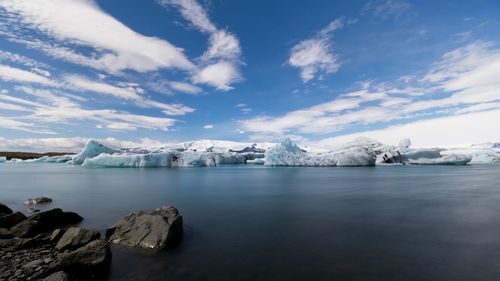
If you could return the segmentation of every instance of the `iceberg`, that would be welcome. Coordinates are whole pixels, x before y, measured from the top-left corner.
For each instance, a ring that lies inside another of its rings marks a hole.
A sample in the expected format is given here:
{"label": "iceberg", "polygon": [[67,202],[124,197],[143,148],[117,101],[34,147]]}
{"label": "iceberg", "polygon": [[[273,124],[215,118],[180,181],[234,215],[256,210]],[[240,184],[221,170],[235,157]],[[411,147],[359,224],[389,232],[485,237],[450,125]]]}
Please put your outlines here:
{"label": "iceberg", "polygon": [[245,164],[256,164],[268,166],[311,166],[315,167],[324,166],[371,166],[388,164],[405,165],[461,165],[469,163],[500,163],[500,150],[494,148],[489,143],[487,147],[470,147],[463,151],[458,149],[428,148],[412,148],[410,139],[402,139],[397,146],[386,145],[372,139],[362,137],[331,150],[327,150],[313,147],[295,145],[289,138],[280,143],[272,145],[270,143],[258,144],[203,140],[163,146],[159,147],[135,148],[111,148],[95,140],[89,140],[78,155],[46,156],[36,159],[22,160],[13,158],[9,161],[3,160],[3,162],[18,163],[65,163],[87,167],[133,167],[137,168],[158,167],[202,167],[222,165]]}
{"label": "iceberg", "polygon": [[278,145],[269,149],[265,153],[265,166],[374,166],[376,161],[376,154],[373,148],[378,146],[378,142],[376,145],[372,140],[365,138],[359,138],[353,142],[345,145],[335,151],[323,153],[308,153],[297,146],[288,138]]}
{"label": "iceberg", "polygon": [[83,164],[86,159],[88,158],[92,158],[98,156],[103,153],[111,154],[114,153],[118,152],[118,150],[112,149],[94,140],[88,140],[83,150],[78,154],[73,157],[68,163],[72,164],[76,164],[78,165]]}
{"label": "iceberg", "polygon": [[50,157],[44,162],[51,163],[65,163],[72,160],[73,158],[73,156],[71,155],[63,155],[59,156],[56,156]]}
{"label": "iceberg", "polygon": [[386,146],[384,151],[381,153],[377,153],[377,165],[389,164],[400,164],[404,165],[408,164],[423,165],[463,165],[468,163],[472,160],[472,156],[468,154],[449,153],[446,149],[436,148],[420,148],[418,149],[410,148],[412,142],[408,139],[404,139],[399,142],[399,146],[397,147]]}
{"label": "iceberg", "polygon": [[5,163],[7,161],[6,157],[0,157],[0,163]]}
{"label": "iceberg", "polygon": [[481,150],[479,151],[474,151],[472,154],[472,159],[471,163],[474,164],[483,164],[496,163],[500,163],[500,151],[488,150]]}
{"label": "iceberg", "polygon": [[225,153],[217,153],[194,151],[183,151],[171,150],[173,151],[146,153],[147,154],[119,153],[109,154],[103,153],[95,157],[86,159],[81,166],[88,167],[133,167],[138,168],[161,167],[200,167],[213,166],[225,164],[245,164],[248,159],[252,159],[253,157],[247,154]]}
{"label": "iceberg", "polygon": [[459,154],[448,154],[439,157],[431,158],[425,158],[425,157],[414,159],[409,159],[408,162],[409,164],[430,165],[463,165],[468,163],[472,160],[472,156],[471,155]]}
{"label": "iceberg", "polygon": [[414,149],[410,148],[411,143],[409,139],[405,139],[400,142],[398,147],[385,145],[369,138],[359,138],[351,142],[344,145],[332,151],[320,153],[308,153],[297,146],[288,139],[284,141],[280,144],[266,151],[264,164],[267,166],[370,166],[388,164],[399,164],[404,165],[408,164],[429,165],[461,165],[469,163],[472,159],[472,156],[467,154],[442,154],[443,149]]}
{"label": "iceberg", "polygon": [[16,158],[13,158],[9,161],[7,162],[12,163],[39,163],[44,162],[50,157],[46,156],[43,156],[43,157],[32,159],[28,159],[24,160]]}

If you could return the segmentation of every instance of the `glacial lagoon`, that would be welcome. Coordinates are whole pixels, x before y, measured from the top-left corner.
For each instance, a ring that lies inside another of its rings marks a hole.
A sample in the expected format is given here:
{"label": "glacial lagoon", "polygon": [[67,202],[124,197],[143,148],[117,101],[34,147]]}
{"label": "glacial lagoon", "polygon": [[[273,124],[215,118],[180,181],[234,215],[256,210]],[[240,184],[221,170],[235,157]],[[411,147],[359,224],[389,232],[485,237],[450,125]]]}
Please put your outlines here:
{"label": "glacial lagoon", "polygon": [[24,200],[36,196],[49,196],[55,201],[37,208],[45,209],[57,207],[75,211],[84,217],[81,227],[102,231],[131,211],[173,205],[179,209],[184,218],[184,238],[177,247],[155,254],[126,250],[112,246],[113,258],[109,280],[398,280],[448,280],[452,281],[495,280],[500,274],[500,176],[499,165],[334,167],[266,167],[258,165],[219,165],[215,167],[180,168],[87,168],[76,165],[45,163],[9,163],[0,165],[1,201],[15,210],[26,211]]}

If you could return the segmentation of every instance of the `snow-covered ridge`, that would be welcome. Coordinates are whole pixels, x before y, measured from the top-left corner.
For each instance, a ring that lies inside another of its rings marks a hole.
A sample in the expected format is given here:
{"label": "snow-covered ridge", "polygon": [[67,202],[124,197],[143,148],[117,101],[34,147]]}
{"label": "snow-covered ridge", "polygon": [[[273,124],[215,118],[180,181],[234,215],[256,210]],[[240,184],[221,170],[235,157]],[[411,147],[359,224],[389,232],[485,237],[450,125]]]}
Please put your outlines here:
{"label": "snow-covered ridge", "polygon": [[495,144],[489,145],[473,146],[461,149],[424,148],[426,149],[411,148],[411,142],[407,139],[402,140],[398,146],[386,145],[369,138],[359,138],[333,150],[327,151],[315,148],[298,146],[288,139],[279,144],[273,143],[243,143],[227,141],[205,140],[193,141],[156,147],[135,147],[129,148],[109,147],[95,140],[89,140],[84,148],[79,154],[50,157],[28,160],[18,160],[14,159],[6,162],[27,163],[40,162],[65,163],[87,167],[190,167],[213,166],[224,164],[263,164],[267,166],[369,166],[389,164],[405,165],[409,164],[430,165],[460,165],[470,163],[500,163],[500,148],[495,148]]}

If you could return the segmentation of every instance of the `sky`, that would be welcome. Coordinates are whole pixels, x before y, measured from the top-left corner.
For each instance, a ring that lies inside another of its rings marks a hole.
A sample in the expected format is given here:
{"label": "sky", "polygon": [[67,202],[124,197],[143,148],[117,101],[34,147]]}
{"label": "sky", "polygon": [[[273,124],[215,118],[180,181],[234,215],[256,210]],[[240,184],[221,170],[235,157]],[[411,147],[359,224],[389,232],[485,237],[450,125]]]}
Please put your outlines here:
{"label": "sky", "polygon": [[151,145],[201,139],[213,139],[251,142],[278,141],[289,137],[296,143],[330,148],[363,135],[388,144],[397,144],[400,139],[410,138],[415,146],[461,146],[500,140],[500,2],[483,0],[471,1],[409,1],[405,0],[311,1],[135,0],[121,1],[103,0],[0,0],[0,150],[78,150],[88,138],[105,139],[124,145]]}

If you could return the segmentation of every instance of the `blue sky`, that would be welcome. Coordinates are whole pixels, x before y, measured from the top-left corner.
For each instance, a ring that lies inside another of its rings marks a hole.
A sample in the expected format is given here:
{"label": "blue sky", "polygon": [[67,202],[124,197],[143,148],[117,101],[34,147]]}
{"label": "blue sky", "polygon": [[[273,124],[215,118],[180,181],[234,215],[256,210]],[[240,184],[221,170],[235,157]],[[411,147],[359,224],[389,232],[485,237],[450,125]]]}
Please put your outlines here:
{"label": "blue sky", "polygon": [[140,143],[171,142],[206,138],[240,141],[276,141],[288,137],[302,144],[333,146],[358,136],[369,136],[390,144],[407,137],[420,146],[459,145],[500,140],[500,127],[493,120],[500,119],[500,3],[496,1],[420,1],[386,0],[344,1],[236,1],[150,0],[142,1],[38,0],[28,1],[0,0],[0,149],[14,149],[21,143],[44,143],[39,149],[71,149],[81,144],[84,138],[109,138]]}

